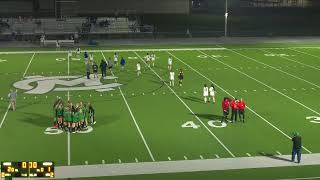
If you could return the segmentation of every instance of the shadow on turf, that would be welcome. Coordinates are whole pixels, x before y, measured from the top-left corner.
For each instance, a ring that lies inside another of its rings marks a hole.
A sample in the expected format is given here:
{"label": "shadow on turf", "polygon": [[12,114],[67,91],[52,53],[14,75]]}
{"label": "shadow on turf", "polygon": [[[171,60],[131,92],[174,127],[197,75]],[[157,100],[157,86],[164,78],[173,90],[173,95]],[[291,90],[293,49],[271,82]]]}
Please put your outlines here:
{"label": "shadow on turf", "polygon": [[195,115],[199,117],[199,118],[211,120],[221,120],[222,118],[222,116],[211,114],[205,114],[195,113]]}
{"label": "shadow on turf", "polygon": [[204,103],[203,99],[196,97],[192,96],[188,96],[186,97],[182,97],[183,99],[193,101],[193,102]]}
{"label": "shadow on turf", "polygon": [[35,126],[42,127],[48,127],[52,126],[52,121],[53,123],[52,117],[47,116],[39,114],[33,113],[28,113],[24,112],[23,115],[24,116],[19,116],[18,120],[26,123],[31,124]]}
{"label": "shadow on turf", "polygon": [[259,152],[260,155],[263,156],[278,160],[287,161],[287,162],[291,162],[291,159],[288,159],[280,157],[270,153],[267,153]]}

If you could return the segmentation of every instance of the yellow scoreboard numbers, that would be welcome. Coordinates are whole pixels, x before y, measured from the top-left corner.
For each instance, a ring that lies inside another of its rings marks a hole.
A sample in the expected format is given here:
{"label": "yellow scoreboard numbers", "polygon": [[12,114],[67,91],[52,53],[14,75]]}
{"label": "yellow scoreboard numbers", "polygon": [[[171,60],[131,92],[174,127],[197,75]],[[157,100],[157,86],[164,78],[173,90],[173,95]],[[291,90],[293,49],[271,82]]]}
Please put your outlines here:
{"label": "yellow scoreboard numbers", "polygon": [[55,174],[54,173],[54,163],[52,162],[45,162],[27,161],[23,161],[21,162],[1,162],[1,175],[0,177],[24,177],[28,178],[33,177],[46,177],[50,178],[51,177],[53,178]]}

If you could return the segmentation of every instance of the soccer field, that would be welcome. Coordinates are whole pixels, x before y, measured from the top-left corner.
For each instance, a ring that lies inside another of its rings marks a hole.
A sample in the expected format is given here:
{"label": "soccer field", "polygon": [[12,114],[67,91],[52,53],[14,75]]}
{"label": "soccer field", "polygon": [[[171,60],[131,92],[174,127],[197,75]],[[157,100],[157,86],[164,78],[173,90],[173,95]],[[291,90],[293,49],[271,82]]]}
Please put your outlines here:
{"label": "soccer field", "polygon": [[[172,47],[164,48],[134,47],[126,49],[94,49],[90,48],[89,52],[94,52],[94,60],[99,64],[102,59],[112,57],[115,51],[127,61],[124,72],[120,70],[120,66],[114,66],[113,73],[107,72],[110,79],[99,79],[103,85],[118,83],[122,85],[104,91],[100,89],[82,90],[83,84],[76,84],[72,90],[60,84],[48,88],[51,83],[41,84],[50,90],[40,93],[28,93],[28,91],[40,86],[39,81],[30,81],[28,90],[18,89],[17,112],[9,110],[7,95],[15,82],[38,77],[55,77],[56,80],[73,79],[85,76],[85,66],[82,53],[79,60],[74,52],[71,59],[67,59],[67,50],[46,50],[38,49],[21,51],[17,50],[1,50],[0,55],[0,138],[1,146],[0,161],[19,161],[23,160],[42,161],[54,161],[56,166],[131,163],[186,160],[250,157],[269,155],[291,155],[291,137],[293,132],[299,132],[303,139],[303,154],[320,153],[320,144],[318,139],[320,118],[320,77],[320,47],[317,43],[310,46],[302,44],[273,44],[269,45],[257,44],[255,45],[219,45],[208,47]],[[52,126],[54,113],[52,107],[57,95],[65,101],[69,98],[74,103],[82,101],[92,103],[96,110],[96,124],[92,126],[92,131],[74,134],[61,132],[51,134],[45,133],[47,128]],[[221,103],[224,97],[243,98],[247,105],[245,123],[229,123],[225,125],[220,123],[222,116]],[[215,83],[216,93],[216,103],[204,103],[202,90],[204,84],[210,85]],[[173,66],[176,76],[176,83],[174,87],[169,87],[169,73],[167,66],[169,56],[173,57]],[[147,67],[144,61],[145,54],[153,52],[156,56],[155,66]],[[178,73],[182,68],[185,76],[182,87],[178,85]],[[137,61],[141,63],[142,75],[137,78],[136,67]],[[82,47],[82,52],[87,51]]]}

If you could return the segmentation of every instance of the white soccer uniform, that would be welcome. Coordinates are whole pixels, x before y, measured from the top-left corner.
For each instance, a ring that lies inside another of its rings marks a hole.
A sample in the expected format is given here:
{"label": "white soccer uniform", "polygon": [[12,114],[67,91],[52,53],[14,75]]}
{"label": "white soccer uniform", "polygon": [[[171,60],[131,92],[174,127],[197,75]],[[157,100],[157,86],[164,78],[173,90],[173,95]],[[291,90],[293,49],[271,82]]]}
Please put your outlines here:
{"label": "white soccer uniform", "polygon": [[80,47],[79,49],[78,47],[76,51],[76,52],[78,56],[81,52]]}
{"label": "white soccer uniform", "polygon": [[94,57],[93,53],[92,55],[91,53],[89,56],[90,61],[93,61]]}
{"label": "white soccer uniform", "polygon": [[170,81],[174,81],[175,72],[174,74],[174,72],[170,72],[170,76],[169,77]]}
{"label": "white soccer uniform", "polygon": [[151,56],[151,60],[154,62],[156,58],[155,54],[152,54]]}
{"label": "white soccer uniform", "polygon": [[137,66],[137,71],[140,71],[141,69],[141,68],[140,64],[135,65]]}
{"label": "white soccer uniform", "polygon": [[118,62],[118,55],[114,55],[114,61],[117,62]]}
{"label": "white soccer uniform", "polygon": [[149,62],[150,60],[150,55],[147,55],[146,57],[146,61]]}
{"label": "white soccer uniform", "polygon": [[211,87],[209,89],[210,96],[214,96],[215,94],[214,89],[215,88]]}
{"label": "white soccer uniform", "polygon": [[172,64],[172,58],[169,58],[168,61],[168,65],[171,66]]}
{"label": "white soccer uniform", "polygon": [[203,90],[203,96],[206,97],[209,95],[209,91],[208,87],[204,87]]}

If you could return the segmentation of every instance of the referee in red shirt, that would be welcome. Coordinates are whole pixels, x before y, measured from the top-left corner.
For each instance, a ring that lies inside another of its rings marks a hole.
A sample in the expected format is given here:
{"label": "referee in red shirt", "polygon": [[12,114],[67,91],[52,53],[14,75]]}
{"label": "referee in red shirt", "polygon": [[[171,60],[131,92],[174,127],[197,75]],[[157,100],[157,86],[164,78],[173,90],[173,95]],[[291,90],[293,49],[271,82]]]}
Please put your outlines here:
{"label": "referee in red shirt", "polygon": [[239,118],[241,122],[242,120],[243,124],[245,122],[244,118],[245,120],[245,111],[246,105],[242,98],[241,98],[239,102],[238,101],[239,114]]}
{"label": "referee in red shirt", "polygon": [[237,120],[238,112],[239,107],[238,109],[238,101],[235,97],[234,100],[231,101],[230,105],[232,110],[231,115],[231,119],[234,124]]}
{"label": "referee in red shirt", "polygon": [[230,107],[229,98],[225,97],[222,103],[223,116],[221,122],[221,123],[226,122],[227,122],[227,116],[229,115],[229,111]]}

